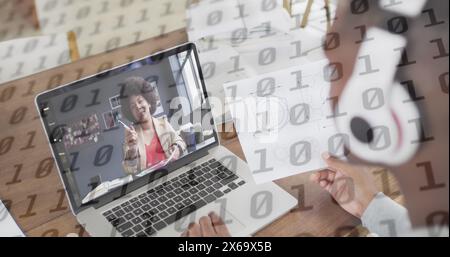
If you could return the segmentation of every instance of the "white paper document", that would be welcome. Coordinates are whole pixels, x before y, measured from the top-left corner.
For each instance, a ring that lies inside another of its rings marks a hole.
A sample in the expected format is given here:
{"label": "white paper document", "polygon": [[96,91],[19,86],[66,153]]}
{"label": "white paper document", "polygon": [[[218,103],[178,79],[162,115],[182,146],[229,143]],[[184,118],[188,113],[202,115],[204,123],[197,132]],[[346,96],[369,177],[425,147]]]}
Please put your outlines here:
{"label": "white paper document", "polygon": [[162,35],[186,27],[186,9],[189,5],[191,0],[126,0],[90,1],[86,0],[72,1],[36,0],[36,10],[40,25],[40,28],[43,34],[64,33],[72,31],[76,34],[80,57],[83,58],[140,42],[144,40]]}
{"label": "white paper document", "polygon": [[[326,14],[322,4],[314,4],[310,15],[309,24],[306,28],[300,28],[299,23],[306,8],[306,1],[293,1],[292,18],[283,7],[283,1],[277,0],[262,1],[258,0],[231,0],[229,1],[203,1],[199,4],[191,6],[187,11],[189,40],[197,43],[205,81],[212,105],[213,116],[219,124],[230,120],[229,108],[225,103],[224,83],[245,79],[265,73],[326,59],[322,46],[326,31]],[[331,8],[333,14],[335,9],[333,4]]]}
{"label": "white paper document", "polygon": [[111,191],[111,190],[124,185],[132,181],[133,181],[133,177],[130,175],[123,178],[120,178],[112,181],[108,181],[104,182],[97,186],[94,190],[90,192],[83,198],[82,203],[83,204],[85,204],[106,194]]}
{"label": "white paper document", "polygon": [[69,43],[66,32],[57,34],[15,39],[7,41],[0,42],[0,84],[5,83],[9,81],[14,80],[62,65],[66,64],[71,62]]}
{"label": "white paper document", "polygon": [[337,133],[335,126],[329,98],[330,83],[327,79],[329,69],[327,60],[282,70],[235,82],[225,83],[224,88],[231,113],[235,121],[235,126],[246,158],[256,183],[262,183],[309,171],[324,169],[326,165],[321,158],[321,153],[328,152],[335,156],[345,158],[344,144],[349,137],[345,135]]}
{"label": "white paper document", "polygon": [[249,32],[258,31],[265,31],[269,33],[273,31],[277,31],[288,32],[290,28],[290,18],[288,14],[284,9],[282,0],[267,0],[263,1],[257,0],[229,0],[225,1],[202,1],[196,5],[191,6],[187,12],[189,40],[196,41],[204,37],[215,36],[223,38],[231,38],[243,31]]}
{"label": "white paper document", "polygon": [[23,233],[10,214],[7,209],[5,205],[0,200],[0,237],[25,237],[24,233]]}

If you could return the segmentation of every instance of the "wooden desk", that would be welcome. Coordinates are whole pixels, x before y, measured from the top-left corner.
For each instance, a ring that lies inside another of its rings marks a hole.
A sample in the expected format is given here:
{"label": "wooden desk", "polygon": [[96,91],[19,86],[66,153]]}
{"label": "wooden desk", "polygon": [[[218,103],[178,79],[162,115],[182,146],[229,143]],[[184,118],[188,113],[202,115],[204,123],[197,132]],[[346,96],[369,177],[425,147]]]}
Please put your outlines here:
{"label": "wooden desk", "polygon": [[[179,30],[159,38],[147,40],[138,44],[82,60],[12,82],[0,86],[0,156],[0,197],[27,236],[65,236],[70,233],[76,233],[82,236],[88,236],[82,226],[77,223],[68,206],[64,190],[58,175],[34,105],[34,98],[38,93],[98,72],[182,43],[187,40],[186,32]],[[287,191],[300,199],[298,208],[257,233],[257,236],[331,236],[364,235],[365,231],[359,225],[359,221],[344,211],[333,202],[328,194],[308,181],[309,174],[305,174],[283,179],[275,182]],[[398,200],[402,200],[395,181],[388,172],[381,170],[375,172],[381,189],[388,195]],[[238,138],[224,140],[223,144],[243,159],[243,155]]]}

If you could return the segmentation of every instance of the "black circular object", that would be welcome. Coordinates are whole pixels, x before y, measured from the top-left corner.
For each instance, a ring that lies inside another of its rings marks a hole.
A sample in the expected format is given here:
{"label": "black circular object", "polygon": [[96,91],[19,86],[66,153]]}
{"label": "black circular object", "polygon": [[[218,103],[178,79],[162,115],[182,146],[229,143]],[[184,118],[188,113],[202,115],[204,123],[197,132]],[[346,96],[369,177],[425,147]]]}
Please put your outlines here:
{"label": "black circular object", "polygon": [[358,117],[356,117],[351,120],[351,130],[353,134],[360,142],[369,144],[373,141],[374,137],[373,131],[368,122],[362,118]]}

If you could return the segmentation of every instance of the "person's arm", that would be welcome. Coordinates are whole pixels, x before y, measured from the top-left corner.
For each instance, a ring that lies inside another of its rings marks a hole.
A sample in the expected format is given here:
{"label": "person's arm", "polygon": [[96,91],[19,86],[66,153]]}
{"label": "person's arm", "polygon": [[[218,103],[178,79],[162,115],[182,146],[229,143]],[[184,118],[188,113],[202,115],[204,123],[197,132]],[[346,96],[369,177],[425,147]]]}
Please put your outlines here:
{"label": "person's arm", "polygon": [[375,197],[369,204],[361,217],[362,223],[370,232],[383,237],[395,236],[412,234],[413,232],[407,209],[397,203],[387,196],[380,192]]}
{"label": "person's arm", "polygon": [[137,145],[137,141],[138,139],[136,131],[132,128],[125,128],[125,137],[123,147],[123,160],[122,165],[125,173],[129,175],[134,175],[138,173],[139,173],[139,153]]}
{"label": "person's arm", "polygon": [[172,135],[173,141],[173,142],[172,146],[176,146],[179,150],[180,152],[180,156],[186,151],[187,147],[186,143],[184,141],[181,137],[181,136],[177,134],[170,124],[169,125],[172,131],[171,132],[173,136]]}
{"label": "person's arm", "polygon": [[402,206],[380,192],[376,187],[370,167],[354,165],[337,159],[328,154],[324,154],[323,158],[328,165],[328,169],[311,175],[311,180],[315,182],[330,193],[343,209],[362,220],[362,223],[370,232],[379,236],[395,236],[408,234],[412,232],[407,210]]}
{"label": "person's arm", "polygon": [[[122,165],[125,173],[128,175],[134,175],[138,173],[139,173],[139,160],[140,162],[138,150],[134,149],[130,149],[125,143],[123,146],[123,152],[124,160],[122,161]],[[135,155],[130,153],[134,151],[136,151]]]}
{"label": "person's arm", "polygon": [[166,129],[166,133],[168,133],[171,141],[170,147],[171,153],[175,152],[174,157],[174,159],[177,159],[181,157],[185,152],[187,148],[187,146],[183,139],[177,133],[167,119],[165,117]]}

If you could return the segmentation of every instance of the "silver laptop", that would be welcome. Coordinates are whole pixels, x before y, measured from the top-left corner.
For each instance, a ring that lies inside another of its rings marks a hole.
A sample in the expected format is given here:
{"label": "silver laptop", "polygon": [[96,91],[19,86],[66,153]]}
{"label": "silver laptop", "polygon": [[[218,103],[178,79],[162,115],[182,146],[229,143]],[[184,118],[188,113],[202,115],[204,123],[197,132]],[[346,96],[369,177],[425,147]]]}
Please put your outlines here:
{"label": "silver laptop", "polygon": [[62,181],[73,213],[91,236],[123,236],[127,237],[178,236],[192,223],[211,212],[216,212],[228,226],[232,236],[250,236],[296,206],[297,200],[272,182],[256,186],[245,162],[220,145],[195,45],[189,43],[174,48],[54,89],[36,96],[36,103]]}

